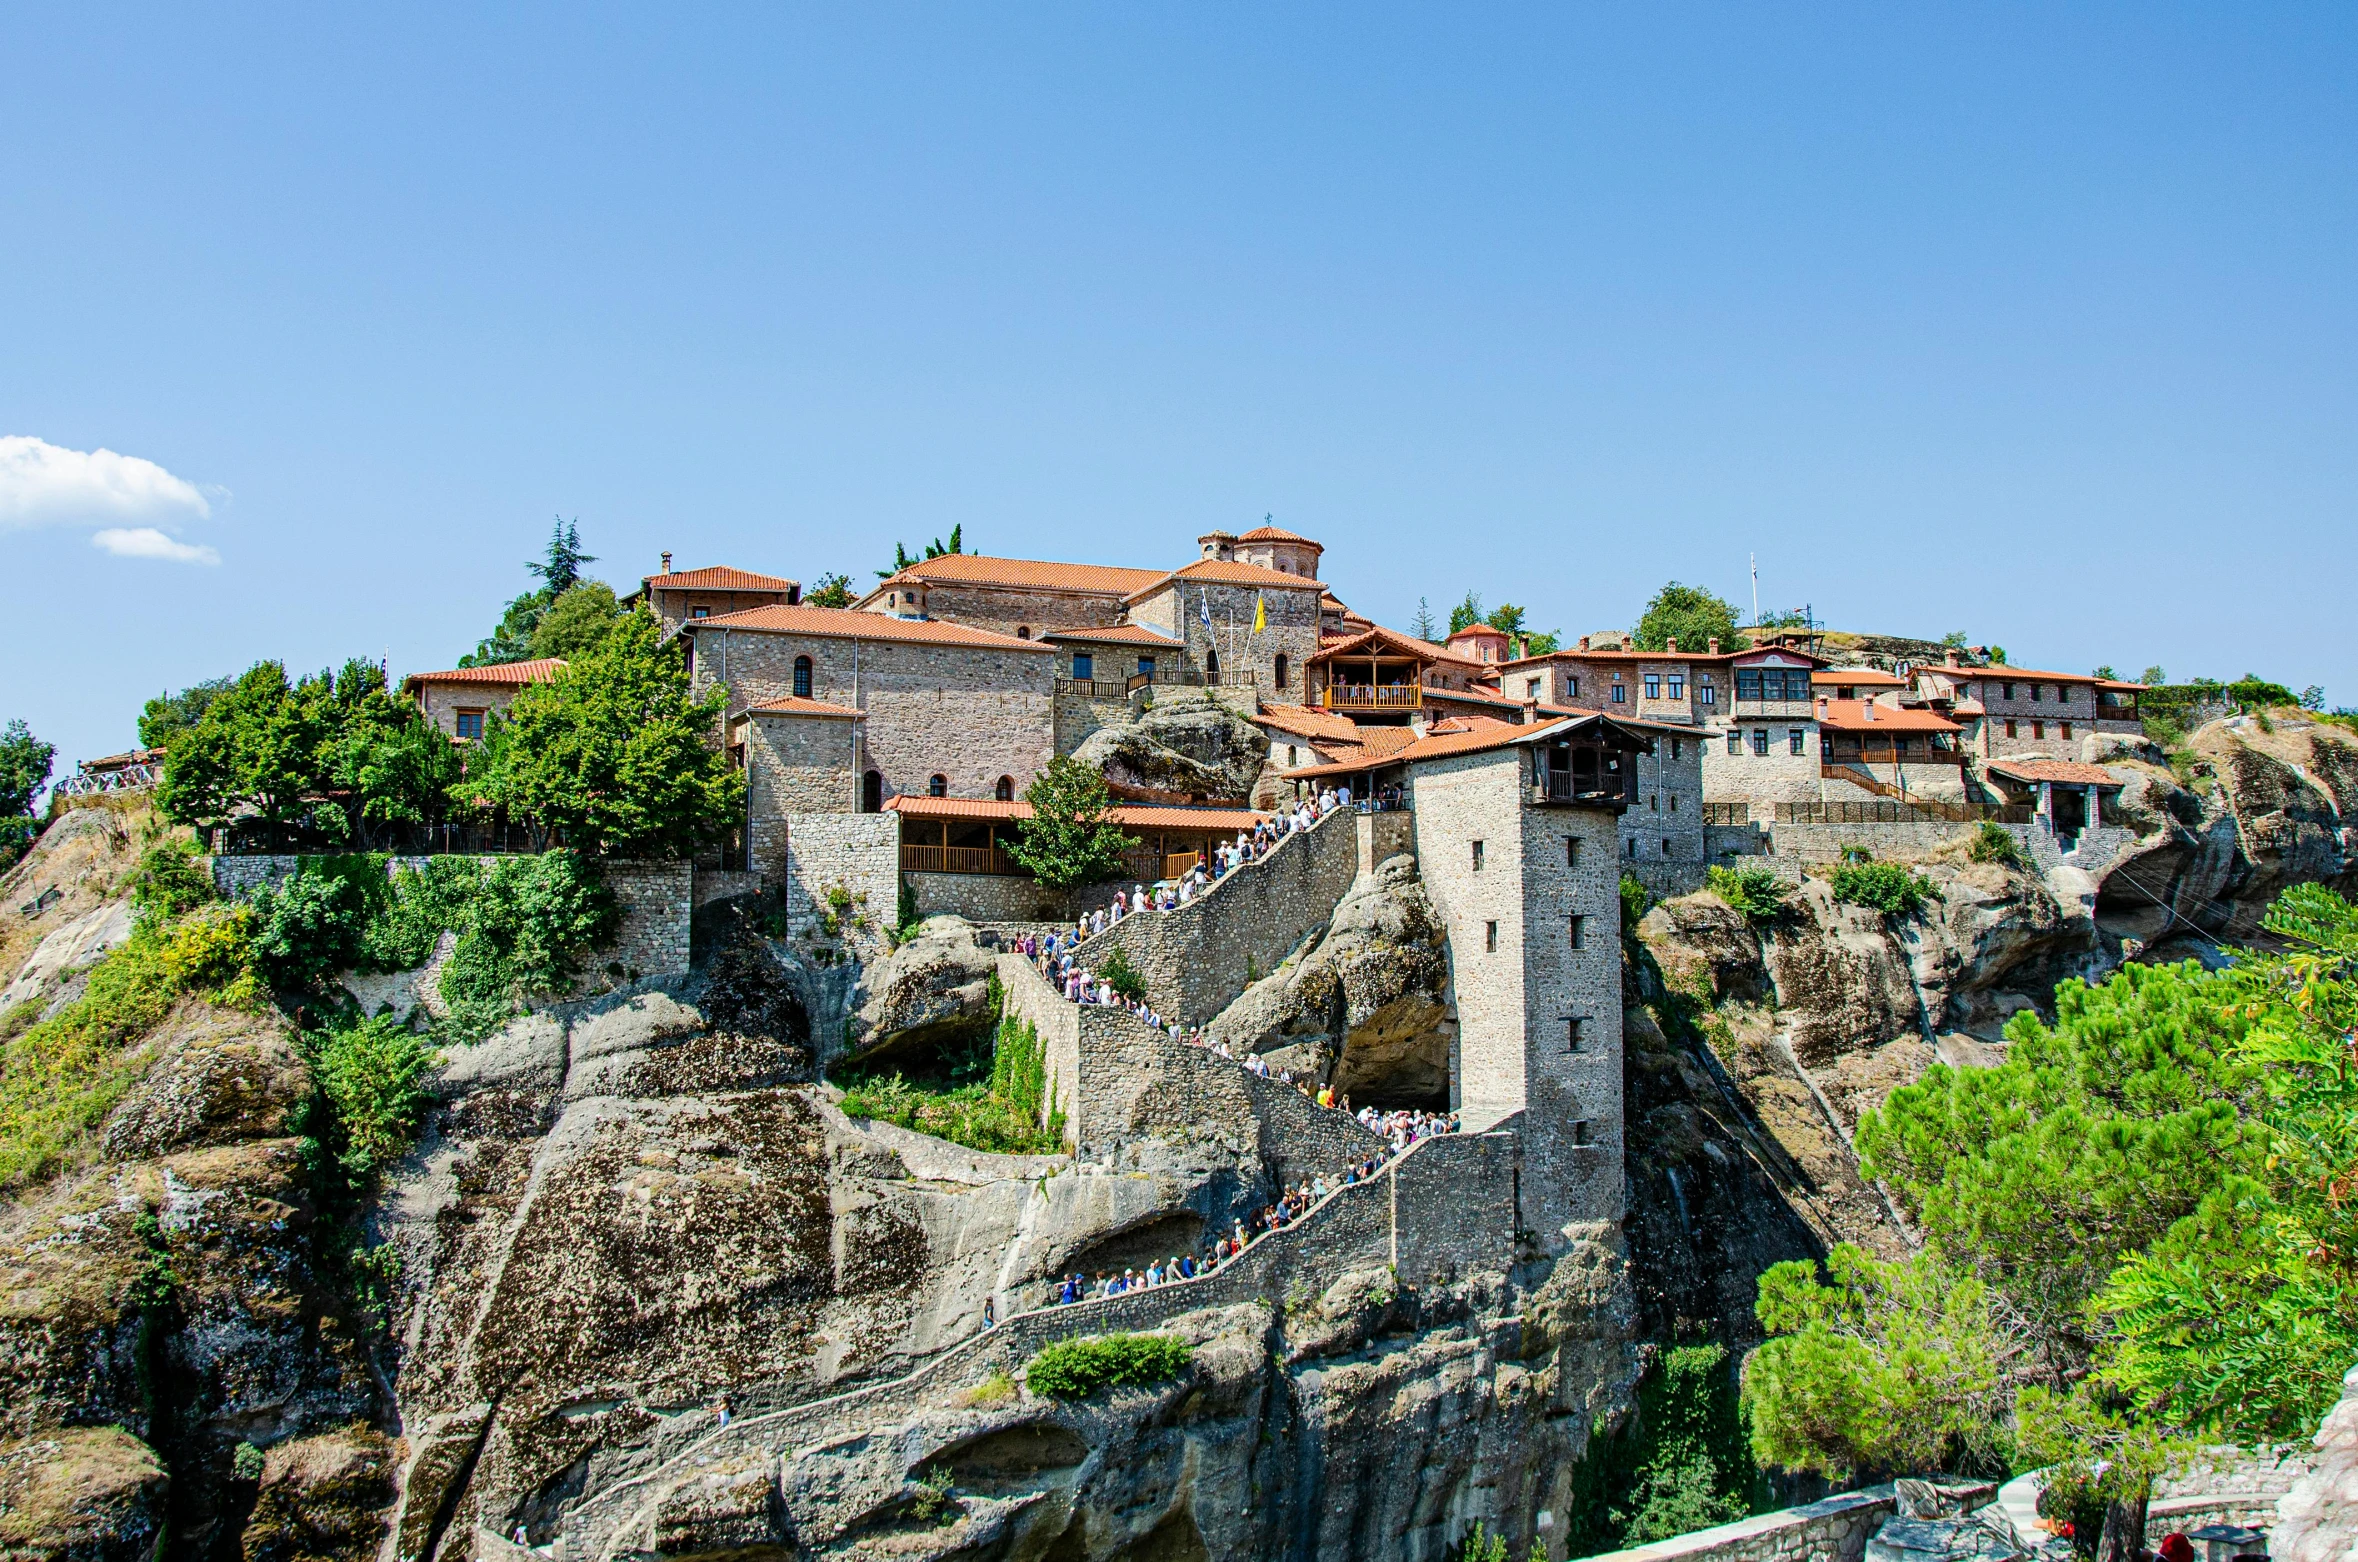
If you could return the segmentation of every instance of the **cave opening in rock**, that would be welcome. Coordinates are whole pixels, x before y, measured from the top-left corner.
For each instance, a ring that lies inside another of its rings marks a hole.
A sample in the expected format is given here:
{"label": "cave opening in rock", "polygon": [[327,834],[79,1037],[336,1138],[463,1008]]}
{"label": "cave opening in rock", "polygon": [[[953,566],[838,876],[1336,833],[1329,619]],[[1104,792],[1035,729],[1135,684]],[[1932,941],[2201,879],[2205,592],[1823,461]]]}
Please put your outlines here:
{"label": "cave opening in rock", "polygon": [[1056,1267],[1060,1273],[1078,1272],[1088,1276],[1146,1266],[1176,1256],[1199,1252],[1205,1225],[1203,1217],[1192,1211],[1180,1211],[1159,1216],[1121,1231],[1076,1252]]}

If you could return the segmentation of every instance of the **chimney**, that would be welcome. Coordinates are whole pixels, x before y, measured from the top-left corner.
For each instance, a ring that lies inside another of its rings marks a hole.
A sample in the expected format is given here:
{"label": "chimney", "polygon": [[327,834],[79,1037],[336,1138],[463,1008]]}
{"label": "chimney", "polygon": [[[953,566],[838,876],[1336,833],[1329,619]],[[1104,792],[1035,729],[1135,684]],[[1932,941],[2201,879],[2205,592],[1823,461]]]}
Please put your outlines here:
{"label": "chimney", "polygon": [[1958,648],[1952,647],[1946,649],[1944,653],[1944,665],[1951,667],[1958,667],[1962,665],[1962,651]]}
{"label": "chimney", "polygon": [[673,556],[669,549],[661,552],[661,568],[660,573],[667,575],[673,572],[672,560]]}
{"label": "chimney", "polygon": [[1591,649],[1591,637],[1583,634],[1578,641],[1578,649],[1585,652]]}
{"label": "chimney", "polygon": [[1676,655],[1678,649],[1678,643],[1675,636],[1666,637],[1666,654]]}
{"label": "chimney", "polygon": [[1714,636],[1707,640],[1708,654],[1715,656],[1721,654],[1721,638]]}

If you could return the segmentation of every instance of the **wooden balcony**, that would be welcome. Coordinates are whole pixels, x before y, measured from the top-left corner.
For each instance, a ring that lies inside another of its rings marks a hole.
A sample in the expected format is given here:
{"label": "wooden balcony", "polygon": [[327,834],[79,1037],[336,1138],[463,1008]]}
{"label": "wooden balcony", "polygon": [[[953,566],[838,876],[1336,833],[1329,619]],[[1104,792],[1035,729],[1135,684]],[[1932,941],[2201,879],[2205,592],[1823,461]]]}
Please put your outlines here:
{"label": "wooden balcony", "polygon": [[1204,861],[1203,853],[1199,851],[1164,855],[1162,874],[1163,879],[1179,879]]}
{"label": "wooden balcony", "polygon": [[904,843],[901,849],[901,866],[903,871],[1012,876],[1025,876],[1027,872],[997,846],[966,847]]}
{"label": "wooden balcony", "polygon": [[1814,716],[1814,702],[1808,699],[1796,700],[1781,699],[1773,700],[1739,698],[1734,704],[1733,713],[1736,718],[1804,719]]}
{"label": "wooden balcony", "polygon": [[1406,711],[1422,708],[1423,687],[1418,684],[1380,685],[1341,685],[1328,685],[1321,694],[1321,708],[1338,711]]}

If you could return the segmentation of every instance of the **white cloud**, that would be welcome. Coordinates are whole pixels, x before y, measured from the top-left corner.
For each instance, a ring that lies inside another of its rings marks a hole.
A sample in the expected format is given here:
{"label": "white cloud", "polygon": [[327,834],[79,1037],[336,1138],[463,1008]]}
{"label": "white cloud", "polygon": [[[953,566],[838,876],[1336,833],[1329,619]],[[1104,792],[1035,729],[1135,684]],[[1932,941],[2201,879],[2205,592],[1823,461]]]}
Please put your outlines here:
{"label": "white cloud", "polygon": [[[103,449],[86,452],[59,447],[32,436],[0,436],[0,530],[55,524],[145,522],[152,524],[123,535],[155,534],[153,523],[210,518],[211,505],[197,487],[153,462]],[[140,556],[162,556],[151,550]]]}
{"label": "white cloud", "polygon": [[219,565],[221,555],[211,546],[183,544],[154,527],[101,529],[92,536],[93,545],[117,557],[159,559],[183,563]]}

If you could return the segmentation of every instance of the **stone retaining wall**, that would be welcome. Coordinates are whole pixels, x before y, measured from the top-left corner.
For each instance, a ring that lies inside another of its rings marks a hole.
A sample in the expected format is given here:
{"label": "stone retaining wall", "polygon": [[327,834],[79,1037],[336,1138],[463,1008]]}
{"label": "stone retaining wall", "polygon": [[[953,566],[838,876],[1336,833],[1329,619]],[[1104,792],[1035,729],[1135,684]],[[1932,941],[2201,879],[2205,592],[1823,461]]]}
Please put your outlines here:
{"label": "stone retaining wall", "polygon": [[864,927],[851,926],[838,918],[839,936],[864,959],[877,958],[886,950],[886,932],[898,921],[900,817],[896,812],[870,814],[816,813],[787,816],[786,890],[789,936],[799,943],[824,934],[831,889],[849,896],[850,918],[866,922]]}
{"label": "stone retaining wall", "polygon": [[953,914],[984,923],[1038,922],[1065,922],[1070,896],[1043,887],[1028,876],[910,872],[905,875],[914,895],[921,915]]}
{"label": "stone retaining wall", "polygon": [[[1723,863],[1732,857],[1763,855],[1782,856],[1809,863],[1839,862],[1845,850],[1863,847],[1880,858],[1898,855],[1921,855],[1978,833],[1979,824],[1938,821],[1866,823],[1758,823],[1706,827],[1705,850],[1711,861]],[[2001,824],[2043,871],[2062,860],[2050,835],[2038,824]],[[2106,838],[2117,832],[2108,828],[2093,833],[2091,844],[2103,851]],[[2134,839],[2133,832],[2119,831],[2119,835]]]}
{"label": "stone retaining wall", "polygon": [[1268,974],[1309,932],[1325,923],[1358,872],[1360,845],[1357,813],[1340,809],[1306,831],[1285,838],[1270,854],[1227,875],[1207,894],[1178,909],[1130,916],[1079,946],[1078,957],[1093,969],[1116,947],[1145,978],[1149,1003],[1159,1012],[1190,1026],[1211,1019],[1259,976]]}
{"label": "stone retaining wall", "polygon": [[1358,873],[1367,874],[1384,861],[1399,855],[1415,855],[1414,814],[1405,810],[1357,814]]}

